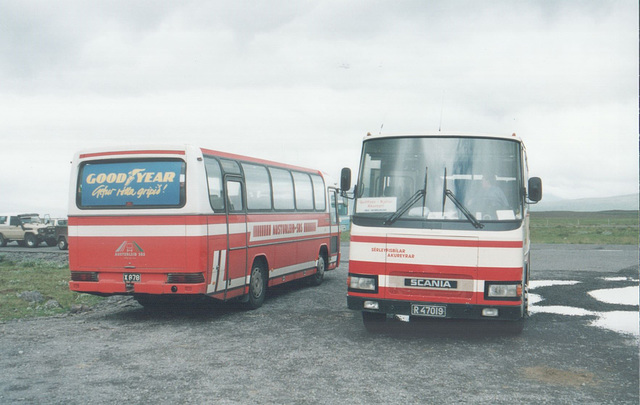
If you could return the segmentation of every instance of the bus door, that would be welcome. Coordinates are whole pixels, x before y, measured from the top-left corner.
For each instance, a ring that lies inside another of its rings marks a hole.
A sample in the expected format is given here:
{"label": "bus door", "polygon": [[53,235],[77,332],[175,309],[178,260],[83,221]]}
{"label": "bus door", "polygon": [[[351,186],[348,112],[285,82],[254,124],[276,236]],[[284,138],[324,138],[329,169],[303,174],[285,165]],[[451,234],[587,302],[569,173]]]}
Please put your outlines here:
{"label": "bus door", "polygon": [[226,201],[227,239],[227,251],[228,257],[226,261],[225,280],[225,299],[235,297],[243,294],[246,282],[247,270],[247,218],[245,206],[244,190],[245,190],[243,179],[239,177],[226,175],[224,178]]}
{"label": "bus door", "polygon": [[338,210],[338,190],[333,187],[328,188],[330,203],[330,237],[329,268],[331,268],[339,263],[340,243],[340,222]]}

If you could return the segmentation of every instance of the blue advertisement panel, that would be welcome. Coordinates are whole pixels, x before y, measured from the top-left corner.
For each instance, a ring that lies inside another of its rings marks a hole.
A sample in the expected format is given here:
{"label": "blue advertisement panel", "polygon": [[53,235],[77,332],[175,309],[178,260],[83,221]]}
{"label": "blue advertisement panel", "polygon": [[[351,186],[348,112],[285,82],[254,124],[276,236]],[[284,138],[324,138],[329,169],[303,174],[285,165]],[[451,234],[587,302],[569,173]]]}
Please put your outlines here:
{"label": "blue advertisement panel", "polygon": [[160,161],[154,160],[152,161],[139,161],[88,163],[82,167],[80,182],[80,207],[124,207],[147,206],[181,206],[181,194],[180,186],[184,163],[179,160],[166,160]]}

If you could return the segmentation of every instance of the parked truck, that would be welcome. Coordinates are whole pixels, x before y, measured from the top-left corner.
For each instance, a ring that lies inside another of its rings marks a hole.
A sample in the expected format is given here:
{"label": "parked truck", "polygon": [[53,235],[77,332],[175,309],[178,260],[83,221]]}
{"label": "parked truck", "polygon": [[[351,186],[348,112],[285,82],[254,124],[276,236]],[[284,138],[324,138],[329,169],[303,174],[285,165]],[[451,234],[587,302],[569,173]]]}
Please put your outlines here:
{"label": "parked truck", "polygon": [[39,246],[43,241],[52,246],[56,244],[55,233],[55,227],[40,218],[39,214],[33,213],[26,214],[14,214],[0,215],[0,246],[5,247],[10,241],[15,241],[21,246],[26,246],[32,248]]}

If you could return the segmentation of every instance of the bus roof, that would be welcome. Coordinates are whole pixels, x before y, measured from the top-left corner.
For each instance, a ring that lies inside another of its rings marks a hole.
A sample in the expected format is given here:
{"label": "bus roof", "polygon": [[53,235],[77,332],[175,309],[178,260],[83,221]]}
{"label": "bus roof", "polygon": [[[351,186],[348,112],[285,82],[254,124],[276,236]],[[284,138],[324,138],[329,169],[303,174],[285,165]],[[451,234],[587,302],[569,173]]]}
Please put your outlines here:
{"label": "bus roof", "polygon": [[264,165],[273,166],[284,168],[297,171],[300,171],[317,174],[321,174],[321,171],[314,169],[292,165],[284,163],[262,159],[230,153],[214,150],[203,148],[201,148],[202,153],[221,157],[231,159],[260,164]]}
{"label": "bus roof", "polygon": [[439,137],[444,138],[448,137],[479,138],[489,138],[509,140],[513,140],[522,143],[522,139],[518,137],[515,133],[511,135],[483,134],[477,133],[478,134],[449,132],[425,132],[427,133],[415,134],[373,134],[369,133],[362,139],[365,141],[371,139],[391,138],[412,137]]}
{"label": "bus roof", "polygon": [[99,147],[83,150],[76,153],[76,158],[79,159],[121,157],[124,155],[128,156],[163,155],[181,155],[197,153],[197,154],[210,155],[231,159],[283,168],[317,174],[322,174],[319,170],[292,165],[284,163],[262,159],[204,148],[198,147],[188,144],[165,144],[161,145],[155,144],[150,144],[146,145],[119,145],[108,147]]}
{"label": "bus roof", "polygon": [[188,145],[156,145],[148,144],[146,145],[118,145],[107,147],[98,147],[82,150],[76,153],[76,157],[80,159],[99,157],[107,158],[112,156],[129,155],[175,154],[184,155],[190,146]]}

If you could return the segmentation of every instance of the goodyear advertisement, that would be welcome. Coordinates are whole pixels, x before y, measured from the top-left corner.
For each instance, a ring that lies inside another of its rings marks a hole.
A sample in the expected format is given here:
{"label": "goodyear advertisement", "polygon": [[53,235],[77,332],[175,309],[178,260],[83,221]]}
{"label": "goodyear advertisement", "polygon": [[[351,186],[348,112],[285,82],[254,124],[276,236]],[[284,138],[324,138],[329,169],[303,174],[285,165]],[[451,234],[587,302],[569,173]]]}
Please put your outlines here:
{"label": "goodyear advertisement", "polygon": [[165,161],[124,162],[112,163],[91,163],[84,166],[81,173],[81,198],[80,205],[86,207],[169,206],[177,206],[181,205],[180,194],[181,173],[185,162],[175,160]]}

